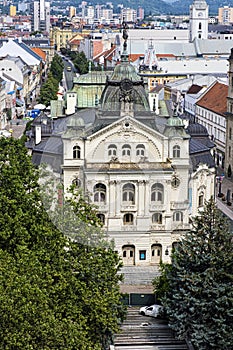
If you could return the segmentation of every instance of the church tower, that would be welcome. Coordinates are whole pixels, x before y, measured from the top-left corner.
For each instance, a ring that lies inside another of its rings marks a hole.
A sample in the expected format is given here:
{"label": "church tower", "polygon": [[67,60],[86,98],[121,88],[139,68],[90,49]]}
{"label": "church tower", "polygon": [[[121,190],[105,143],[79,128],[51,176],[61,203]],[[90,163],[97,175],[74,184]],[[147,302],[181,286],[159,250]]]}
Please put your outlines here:
{"label": "church tower", "polygon": [[229,67],[228,78],[229,82],[228,87],[227,107],[226,120],[226,136],[225,141],[226,139],[225,154],[225,173],[227,177],[232,179],[233,165],[233,49],[231,49],[231,53],[228,60],[229,62]]}
{"label": "church tower", "polygon": [[193,4],[190,7],[190,13],[189,34],[189,41],[192,42],[195,38],[200,39],[207,39],[208,37],[208,13],[209,7],[206,2],[205,0],[194,0]]}

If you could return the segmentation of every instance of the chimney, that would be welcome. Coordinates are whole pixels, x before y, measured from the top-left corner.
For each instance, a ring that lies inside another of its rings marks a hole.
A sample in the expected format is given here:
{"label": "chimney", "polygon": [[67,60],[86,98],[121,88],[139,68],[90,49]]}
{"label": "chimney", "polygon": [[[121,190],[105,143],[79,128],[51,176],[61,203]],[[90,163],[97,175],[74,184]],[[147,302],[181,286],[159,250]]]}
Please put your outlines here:
{"label": "chimney", "polygon": [[41,126],[39,125],[40,126],[36,126],[35,129],[35,143],[36,145],[40,143],[41,141]]}
{"label": "chimney", "polygon": [[66,115],[71,115],[75,113],[76,109],[77,96],[76,92],[68,92],[66,96],[67,98],[67,102]]}

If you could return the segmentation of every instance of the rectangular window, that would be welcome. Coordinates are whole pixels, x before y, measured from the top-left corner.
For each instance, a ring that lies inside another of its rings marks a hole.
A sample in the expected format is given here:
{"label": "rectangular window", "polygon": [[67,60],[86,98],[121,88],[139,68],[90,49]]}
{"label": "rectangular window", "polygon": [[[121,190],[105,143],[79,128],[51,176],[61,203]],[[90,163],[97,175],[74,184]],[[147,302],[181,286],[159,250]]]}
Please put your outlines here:
{"label": "rectangular window", "polygon": [[146,260],[146,250],[140,250],[139,253],[139,259],[142,260]]}

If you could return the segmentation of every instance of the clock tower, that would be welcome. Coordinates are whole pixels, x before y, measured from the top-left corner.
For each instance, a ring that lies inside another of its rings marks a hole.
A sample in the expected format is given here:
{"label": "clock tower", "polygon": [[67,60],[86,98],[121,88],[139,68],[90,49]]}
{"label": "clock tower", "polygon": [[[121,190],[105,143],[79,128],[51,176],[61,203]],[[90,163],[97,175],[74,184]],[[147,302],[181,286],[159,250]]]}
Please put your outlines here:
{"label": "clock tower", "polygon": [[190,12],[189,33],[189,41],[192,42],[195,38],[200,39],[207,39],[208,37],[208,11],[209,7],[206,2],[205,0],[194,0],[193,4],[190,7]]}

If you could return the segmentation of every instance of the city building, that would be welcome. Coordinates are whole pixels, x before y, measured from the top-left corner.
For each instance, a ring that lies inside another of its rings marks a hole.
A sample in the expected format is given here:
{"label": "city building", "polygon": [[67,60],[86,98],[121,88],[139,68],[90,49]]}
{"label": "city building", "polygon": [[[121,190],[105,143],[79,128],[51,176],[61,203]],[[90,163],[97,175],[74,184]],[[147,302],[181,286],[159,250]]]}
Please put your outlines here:
{"label": "city building", "polygon": [[225,6],[218,9],[218,22],[221,24],[228,24],[228,25],[233,23],[233,8],[228,6]]}
{"label": "city building", "polygon": [[[215,181],[215,167],[211,152],[213,146],[204,127],[199,124],[193,124],[186,130],[182,120],[178,117],[176,103],[170,107],[171,113],[165,116],[151,112],[149,103],[143,80],[136,72],[133,66],[129,63],[127,49],[127,40],[125,39],[121,61],[106,81],[98,106],[76,111],[76,93],[68,92],[66,96],[66,115],[52,119],[47,117],[46,123],[42,122],[43,115],[34,120],[30,141],[27,145],[32,151],[32,159],[38,166],[41,162],[48,164],[66,189],[72,184],[82,188],[89,201],[97,206],[98,215],[110,240],[114,240],[116,249],[123,260],[124,265],[130,266],[134,265],[139,266],[159,265],[160,261],[170,261],[170,254],[184,232],[190,229],[192,218],[210,197],[214,195]],[[200,127],[203,133],[200,138]]]}
{"label": "city building", "polygon": [[72,6],[70,6],[69,9],[69,17],[71,18],[76,16],[76,7]]}
{"label": "city building", "polygon": [[36,32],[37,31],[49,33],[50,29],[50,2],[44,0],[41,0],[37,1],[33,1],[33,13],[32,30]]}
{"label": "city building", "polygon": [[204,126],[205,126],[211,138],[214,142],[216,146],[215,153],[215,159],[216,165],[224,169],[225,155],[225,151],[226,123],[226,119],[225,115],[227,108],[227,101],[228,85],[217,81],[210,86],[206,90],[200,97],[196,103],[195,120]]}
{"label": "city building", "polygon": [[125,21],[126,22],[130,22],[135,23],[137,19],[137,11],[135,9],[129,8],[122,8],[121,13],[121,22]]}
{"label": "city building", "polygon": [[10,5],[10,15],[11,17],[16,16],[16,6],[12,5]]}
{"label": "city building", "polygon": [[191,43],[195,38],[202,39],[207,39],[208,37],[208,20],[209,16],[208,11],[209,7],[206,2],[205,0],[194,0],[192,5],[190,7],[190,16],[189,39]]}
{"label": "city building", "polygon": [[229,57],[229,83],[227,99],[227,103],[226,124],[226,140],[225,159],[225,173],[228,178],[233,179],[233,48]]}

